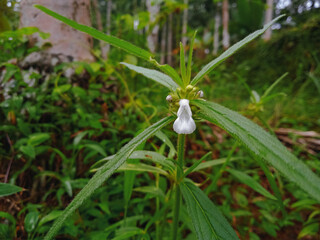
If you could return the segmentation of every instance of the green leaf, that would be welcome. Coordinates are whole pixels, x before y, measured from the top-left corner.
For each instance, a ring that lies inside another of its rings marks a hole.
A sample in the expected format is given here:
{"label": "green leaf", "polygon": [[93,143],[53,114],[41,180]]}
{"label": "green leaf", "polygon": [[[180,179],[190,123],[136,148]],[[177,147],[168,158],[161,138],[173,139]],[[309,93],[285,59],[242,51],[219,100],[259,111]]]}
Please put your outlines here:
{"label": "green leaf", "polygon": [[156,173],[164,175],[168,175],[168,173],[162,169],[157,167],[155,167],[145,164],[140,163],[132,164],[125,163],[117,169],[119,170],[117,171],[130,171],[145,172]]}
{"label": "green leaf", "polygon": [[129,201],[131,197],[133,189],[134,181],[136,174],[136,172],[132,171],[125,171],[124,176],[124,196],[125,206],[127,209]]}
{"label": "green leaf", "polygon": [[267,97],[274,88],[275,86],[279,84],[282,80],[283,79],[288,75],[288,72],[285,73],[281,76],[269,87],[268,88],[264,93],[261,98],[263,99],[263,98]]}
{"label": "green leaf", "polygon": [[41,226],[48,222],[52,221],[56,219],[61,215],[63,211],[59,210],[54,210],[47,215],[41,218],[41,220],[40,220],[38,225]]}
{"label": "green leaf", "polygon": [[187,77],[185,61],[185,53],[183,44],[180,41],[180,68],[182,79],[184,86],[187,86],[189,82],[189,79],[185,78]]}
{"label": "green leaf", "polygon": [[216,206],[213,203],[200,189],[190,182],[182,182],[180,186],[182,194],[187,206],[188,212],[190,215],[198,240],[223,240],[227,239],[230,240],[238,238],[235,232]]}
{"label": "green leaf", "polygon": [[320,178],[311,171],[303,162],[299,160],[283,146],[279,140],[267,132],[259,126],[248,119],[237,113],[218,104],[201,100],[195,100],[191,102],[200,108],[199,117],[213,123],[229,132],[234,137],[240,141],[249,152],[255,156],[265,160],[290,180],[299,186],[311,196],[320,202]]}
{"label": "green leaf", "polygon": [[0,183],[0,197],[2,197],[14,194],[23,190],[23,188],[13,185],[5,183]]}
{"label": "green leaf", "polygon": [[72,88],[72,85],[70,84],[62,84],[64,85],[57,86],[54,88],[53,93],[54,94],[61,94],[66,92]]}
{"label": "green leaf", "polygon": [[211,152],[209,152],[203,156],[193,164],[190,168],[186,169],[186,170],[183,175],[183,177],[185,177],[196,169],[202,162],[203,161],[209,156],[213,153]]}
{"label": "green leaf", "polygon": [[120,63],[124,65],[134,71],[143,75],[148,78],[157,82],[157,83],[161,84],[166,87],[173,91],[178,87],[177,83],[172,80],[172,78],[167,75],[156,70],[154,70],[137,66],[128,63],[122,62]]}
{"label": "green leaf", "polygon": [[[16,232],[16,221],[14,217],[10,214],[9,213],[0,211],[0,218],[4,218],[8,221],[1,221],[5,224],[0,224],[0,239],[14,239],[13,235],[14,236]],[[9,220],[12,223],[10,224],[9,225]]]}
{"label": "green leaf", "polygon": [[139,187],[132,189],[135,191],[144,193],[148,193],[160,198],[163,199],[165,198],[165,195],[161,189],[157,187],[153,186],[142,186],[144,187]]}
{"label": "green leaf", "polygon": [[137,227],[122,227],[116,232],[116,236],[113,238],[111,239],[116,240],[123,240],[132,239],[130,238],[137,235],[141,235],[146,233],[141,229]]}
{"label": "green leaf", "polygon": [[309,235],[310,236],[316,235],[318,233],[319,229],[319,223],[317,222],[309,224],[307,226],[303,227],[303,228],[300,232],[298,236],[298,239],[300,239],[304,237]]}
{"label": "green leaf", "polygon": [[72,196],[73,195],[71,182],[69,178],[62,178],[62,182],[65,189],[67,193],[71,198]]}
{"label": "green leaf", "polygon": [[16,226],[16,221],[14,217],[10,214],[6,212],[0,211],[0,218],[5,218],[11,222],[14,227]]}
{"label": "green leaf", "polygon": [[238,171],[234,169],[228,169],[227,171],[233,175],[234,177],[238,178],[238,180],[247,185],[257,192],[264,196],[273,200],[277,200],[277,198],[275,197],[258,183],[255,179],[243,172]]}
{"label": "green leaf", "polygon": [[29,212],[26,216],[24,222],[25,229],[28,233],[32,232],[35,228],[37,224],[39,217],[39,213],[36,211],[32,211],[34,212]]}
{"label": "green leaf", "polygon": [[302,199],[304,200],[300,200],[296,202],[291,205],[291,208],[298,208],[295,210],[300,211],[304,209],[308,209],[313,210],[314,208],[313,204],[314,205],[318,203],[318,202],[313,199]]}
{"label": "green leaf", "polygon": [[229,57],[231,56],[237,51],[244,46],[256,38],[261,35],[271,26],[277,21],[285,15],[281,15],[270,22],[263,27],[263,28],[252,33],[243,39],[232,46],[218,57],[204,66],[201,70],[194,78],[191,82],[191,85],[196,85],[205,75],[209,73],[217,66]]}
{"label": "green leaf", "polygon": [[168,158],[172,158],[176,153],[176,151],[175,147],[171,141],[168,136],[161,131],[159,131],[154,135],[156,136],[164,143],[170,148],[170,151],[168,155]]}
{"label": "green leaf", "polygon": [[6,72],[4,77],[2,81],[4,82],[2,83],[6,83],[10,78],[14,76],[14,74],[20,71],[18,67],[17,66],[12,64],[6,63],[7,64],[3,64],[6,68]]}
{"label": "green leaf", "polygon": [[[192,172],[194,172],[204,169],[215,166],[223,164],[227,161],[227,158],[219,158],[221,159],[216,159],[208,161],[201,163],[194,169],[193,170]],[[230,161],[234,161],[240,159],[242,159],[238,157],[236,158],[230,158],[229,162]]]}
{"label": "green leaf", "polygon": [[91,36],[95,38],[106,42],[114,46],[124,50],[136,56],[149,61],[153,56],[151,53],[134,45],[129,42],[120,39],[110,35],[107,35],[91,27],[84,25],[78,23],[63,16],[44,7],[40,5],[34,5],[34,7],[35,7],[58,20],[63,22],[68,25]]}
{"label": "green leaf", "polygon": [[46,133],[37,133],[30,135],[28,141],[28,145],[33,146],[37,146],[49,139],[50,139],[50,134]]}
{"label": "green leaf", "polygon": [[101,185],[121,166],[137,147],[151,136],[160,129],[168,124],[174,120],[174,117],[166,117],[146,129],[123,147],[120,150],[114,157],[113,159],[106,163],[103,167],[99,169],[84,188],[79,192],[71,203],[67,207],[64,211],[62,215],[56,220],[45,237],[45,239],[52,239],[56,235],[63,224],[70,215],[87,199],[92,195],[97,188]]}
{"label": "green leaf", "polygon": [[138,159],[150,161],[154,162],[168,168],[169,169],[173,169],[175,168],[174,164],[170,161],[164,156],[156,152],[152,151],[149,151],[142,150],[138,151],[135,151],[131,154],[129,158],[132,159]]}
{"label": "green leaf", "polygon": [[10,229],[8,225],[6,224],[1,224],[0,222],[0,239],[13,239],[10,233]]}
{"label": "green leaf", "polygon": [[167,64],[163,65],[160,64],[155,60],[154,59],[149,62],[153,63],[156,66],[162,71],[172,78],[179,86],[183,87],[183,83],[179,75],[174,68]]}
{"label": "green leaf", "polygon": [[80,149],[83,147],[88,148],[101,154],[102,156],[106,157],[107,155],[104,149],[97,143],[89,143],[91,144],[86,144],[80,147]]}
{"label": "green leaf", "polygon": [[[161,165],[168,168],[172,170],[175,169],[175,165],[164,156],[156,152],[150,151],[138,150],[140,151],[135,151],[130,155],[128,159],[137,159],[150,161]],[[101,164],[105,162],[107,162],[113,159],[115,155],[112,155],[100,160],[92,166],[92,170],[90,171],[94,171],[99,170],[94,168],[96,165]]]}
{"label": "green leaf", "polygon": [[36,155],[35,148],[32,146],[28,145],[24,145],[20,147],[19,150],[26,155],[33,159],[34,159]]}

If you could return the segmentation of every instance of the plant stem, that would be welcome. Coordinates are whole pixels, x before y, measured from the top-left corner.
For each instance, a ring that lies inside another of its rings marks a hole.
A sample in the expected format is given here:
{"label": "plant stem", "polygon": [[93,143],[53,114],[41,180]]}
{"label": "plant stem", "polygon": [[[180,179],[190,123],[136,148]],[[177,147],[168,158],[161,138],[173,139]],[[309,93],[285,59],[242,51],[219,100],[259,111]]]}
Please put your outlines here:
{"label": "plant stem", "polygon": [[180,179],[183,175],[184,154],[185,150],[185,140],[186,138],[184,134],[180,134],[178,135],[177,152],[178,150],[177,155],[178,156],[176,177],[175,188],[175,201],[173,209],[173,221],[172,236],[172,240],[176,240],[177,239],[178,227],[180,211],[181,198],[181,194],[179,186],[181,179]]}
{"label": "plant stem", "polygon": [[[160,221],[156,221],[155,225],[156,231],[156,240],[160,240]],[[160,210],[160,200],[158,196],[156,199],[156,212],[157,214]],[[159,184],[160,176],[158,172],[156,175],[156,188],[159,188]],[[157,166],[158,167],[159,167],[158,163]]]}

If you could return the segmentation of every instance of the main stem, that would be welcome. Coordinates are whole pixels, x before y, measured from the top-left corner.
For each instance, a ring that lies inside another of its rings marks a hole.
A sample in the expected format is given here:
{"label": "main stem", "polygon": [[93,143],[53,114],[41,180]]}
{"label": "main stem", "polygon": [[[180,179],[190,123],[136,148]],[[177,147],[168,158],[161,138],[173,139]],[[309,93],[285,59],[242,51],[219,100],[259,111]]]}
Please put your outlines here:
{"label": "main stem", "polygon": [[181,193],[179,185],[180,184],[181,178],[183,175],[184,154],[185,150],[185,141],[186,137],[183,133],[178,135],[177,151],[178,151],[177,155],[178,157],[176,177],[175,186],[175,201],[173,211],[173,221],[172,236],[172,240],[176,240],[177,238],[178,229],[179,225],[178,226],[179,220],[180,211],[181,197]]}

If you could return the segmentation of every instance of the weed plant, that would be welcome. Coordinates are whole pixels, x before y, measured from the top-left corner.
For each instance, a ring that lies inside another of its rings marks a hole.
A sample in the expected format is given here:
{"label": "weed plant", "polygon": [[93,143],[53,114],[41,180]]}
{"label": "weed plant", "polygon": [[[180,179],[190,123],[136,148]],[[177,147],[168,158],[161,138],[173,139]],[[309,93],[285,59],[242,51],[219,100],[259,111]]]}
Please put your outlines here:
{"label": "weed plant", "polygon": [[[99,142],[88,141],[80,146],[81,139],[91,132],[82,132],[77,135],[72,151],[76,155],[81,148],[88,148],[105,157],[92,166],[93,177],[89,180],[81,183],[83,187],[64,211],[52,211],[38,223],[37,228],[55,219],[53,224],[45,235],[45,239],[52,239],[59,233],[76,231],[73,221],[68,221],[80,206],[81,212],[96,219],[94,223],[100,226],[116,218],[113,212],[118,212],[125,206],[124,219],[120,218],[102,231],[93,232],[91,238],[128,239],[135,236],[141,239],[179,239],[186,236],[191,239],[238,239],[238,235],[230,225],[230,205],[233,201],[228,191],[232,183],[223,177],[225,173],[230,174],[260,195],[265,201],[254,201],[262,215],[261,222],[262,227],[270,236],[275,236],[280,227],[291,225],[292,214],[286,212],[287,201],[282,201],[282,188],[278,174],[284,175],[293,185],[301,188],[301,195],[312,198],[308,204],[312,206],[320,202],[320,179],[309,167],[286,149],[273,134],[269,133],[249,119],[221,105],[205,100],[203,91],[196,85],[218,65],[242,47],[260,35],[281,17],[276,18],[262,29],[251,34],[231,47],[217,58],[207,64],[192,78],[192,56],[194,36],[190,43],[190,50],[186,59],[184,45],[180,44],[180,76],[171,66],[158,64],[152,54],[125,41],[104,34],[94,29],[77,23],[41,6],[36,6],[40,10],[61,21],[100,40],[104,41],[148,62],[161,70],[149,69],[123,62],[122,65],[160,84],[168,89],[168,105],[167,116],[153,124],[150,123],[152,118],[141,111],[141,107],[135,101],[131,102],[147,128],[138,132],[132,140],[125,139],[126,144],[113,155],[107,156],[105,150],[113,141],[104,139]],[[197,140],[199,126],[206,121],[226,131],[233,137],[231,148],[223,159],[215,160],[208,160],[212,153],[204,153],[198,161],[189,162],[185,157],[187,135]],[[272,88],[285,77],[283,76],[260,95],[245,84],[252,101],[248,106],[248,115],[255,117],[267,128],[271,130],[260,114],[265,103],[278,95],[271,94]],[[25,132],[26,138],[17,147],[32,159],[41,152],[40,145],[51,137],[45,132],[35,135]],[[99,132],[100,126],[95,116],[83,116],[80,106],[73,106],[71,101],[69,107],[76,108],[77,116],[71,117],[72,121],[87,124],[88,128],[95,126]],[[235,196],[237,203],[247,210],[236,212],[237,216],[249,216],[248,200],[245,196],[246,188],[238,187]],[[71,180],[75,175],[74,164],[70,164],[72,171],[67,167],[70,178],[58,176],[53,172],[41,174],[51,174],[61,181],[65,191],[72,196]],[[219,189],[227,198],[221,207],[223,214],[208,196],[213,189]],[[117,176],[108,179],[118,171],[124,172],[124,202],[116,201],[118,195],[122,193]],[[154,135],[163,142],[159,148],[143,150],[148,139]],[[207,178],[208,186],[203,190],[200,184],[192,180],[189,176],[203,172]],[[233,155],[240,145],[252,157],[246,161],[238,161]],[[66,92],[71,88],[66,78],[64,83],[55,90],[56,97],[67,98]],[[30,229],[35,229],[31,220],[38,219],[37,206],[30,205],[26,218],[30,219]],[[150,182],[155,184],[134,186],[135,175],[142,172],[150,173],[137,181]],[[261,173],[266,176],[274,194],[263,187],[258,180]],[[88,100],[79,88],[71,91],[85,103]],[[243,170],[254,161],[260,171]],[[221,167],[213,174],[207,174],[206,169],[217,165]],[[307,231],[318,226],[311,216]],[[245,235],[248,228],[257,222],[249,222],[248,226],[239,230],[241,235]],[[276,224],[278,219],[269,213],[278,212],[284,218]],[[100,199],[99,205],[87,199],[98,195]],[[52,150],[62,158],[67,157],[57,148]],[[92,94],[103,86],[93,85]],[[150,210],[146,207],[145,200],[153,203]],[[130,202],[135,208],[129,208],[129,201],[132,195],[136,197]],[[118,78],[126,85],[126,81],[119,72]],[[307,205],[297,203],[294,207],[298,209]],[[163,129],[169,125],[171,130],[173,125],[174,132]],[[64,122],[64,114],[56,118]],[[176,148],[173,143],[173,136],[177,138]],[[257,239],[257,235],[250,233],[250,238]],[[42,228],[39,232],[44,234],[48,228]],[[107,179],[109,184],[100,187]],[[145,216],[148,211],[155,214]],[[270,171],[270,166],[275,169],[274,173]],[[63,163],[71,162],[75,159],[67,160]],[[131,94],[127,88],[128,98]],[[86,228],[87,222],[81,224]],[[137,227],[138,221],[142,227]],[[36,236],[30,234],[31,239]]]}

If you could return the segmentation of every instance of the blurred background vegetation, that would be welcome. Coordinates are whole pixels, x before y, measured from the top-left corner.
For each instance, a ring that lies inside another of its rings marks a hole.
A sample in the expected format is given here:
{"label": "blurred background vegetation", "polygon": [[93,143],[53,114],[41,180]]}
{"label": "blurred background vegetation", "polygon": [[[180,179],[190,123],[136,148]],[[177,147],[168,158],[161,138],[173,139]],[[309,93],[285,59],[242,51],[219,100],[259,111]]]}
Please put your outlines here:
{"label": "blurred background vegetation", "polygon": [[[320,166],[320,0],[300,0],[153,0],[64,0],[47,3],[35,0],[0,0],[0,174],[1,182],[14,184],[23,188],[21,192],[0,198],[0,239],[42,239],[53,221],[72,198],[87,182],[91,175],[90,166],[102,158],[114,154],[142,129],[167,114],[166,90],[120,65],[121,61],[139,65],[145,64],[133,56],[69,29],[62,24],[42,15],[31,5],[42,4],[79,22],[126,40],[153,52],[160,62],[179,68],[179,41],[183,42],[188,50],[189,40],[197,29],[192,73],[196,74],[202,65],[210,61],[230,46],[275,17],[283,13],[288,14],[260,39],[249,44],[207,76],[201,86],[206,98],[241,112],[274,133],[290,150],[319,174]],[[302,191],[272,170],[276,177],[283,197],[286,213],[281,212],[273,200],[263,198],[228,172],[224,172],[216,187],[207,192],[214,201],[222,205],[221,209],[242,239],[319,239],[320,205],[311,199]],[[61,231],[60,239],[142,239],[146,233],[128,231],[128,226],[144,229],[154,212],[154,194],[135,191],[128,197],[124,192],[124,173],[117,173],[84,204]],[[227,156],[234,143],[225,132],[210,124],[204,124],[188,140],[187,158],[189,163],[200,158],[208,151],[212,151],[212,160]],[[243,169],[267,189],[272,191],[266,178],[256,162],[238,146],[234,154],[239,160],[229,163],[233,168]],[[199,183],[204,183],[202,188],[206,189],[219,169],[214,167],[202,174],[191,174],[190,178]],[[133,183],[136,188],[154,181],[153,174],[137,173]],[[259,97],[280,77],[286,74],[273,89],[269,101],[259,103]],[[155,137],[146,143],[145,148],[160,151],[162,142]],[[195,239],[193,234],[184,229],[185,239]],[[163,178],[160,187],[165,191],[169,183]],[[127,228],[122,223],[127,208]],[[154,233],[151,227],[147,235],[153,240]],[[174,136],[171,128],[163,130],[170,136]]]}

